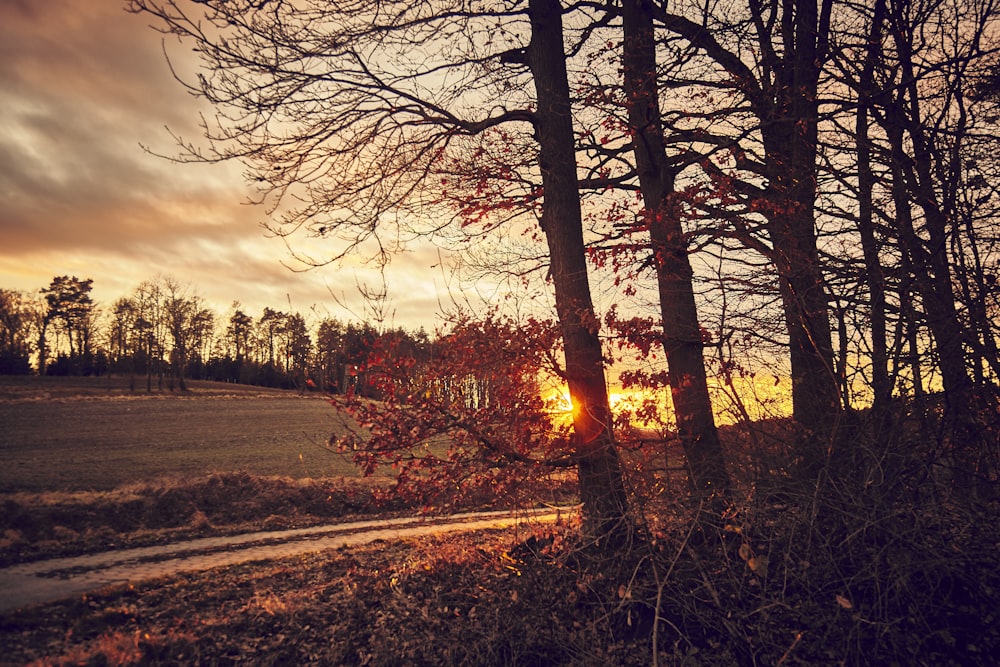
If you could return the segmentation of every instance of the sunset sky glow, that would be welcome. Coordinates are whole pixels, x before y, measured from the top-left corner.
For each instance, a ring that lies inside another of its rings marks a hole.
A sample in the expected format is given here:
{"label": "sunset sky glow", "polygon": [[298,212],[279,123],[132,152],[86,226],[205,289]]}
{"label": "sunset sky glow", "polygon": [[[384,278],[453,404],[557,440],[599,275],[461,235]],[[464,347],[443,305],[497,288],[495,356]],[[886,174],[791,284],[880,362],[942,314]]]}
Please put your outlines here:
{"label": "sunset sky glow", "polygon": [[[315,306],[320,314],[355,320],[366,314],[356,286],[382,287],[377,272],[361,266],[328,267],[307,272],[293,272],[281,264],[295,265],[282,239],[270,238],[260,225],[266,218],[263,208],[246,205],[249,193],[238,165],[180,165],[150,154],[142,146],[163,154],[177,153],[168,129],[188,140],[199,139],[198,113],[208,109],[174,81],[164,56],[164,47],[177,64],[194,63],[191,49],[150,29],[148,17],[127,14],[123,2],[83,0],[3,0],[0,5],[0,187],[4,204],[0,219],[0,288],[35,291],[60,274],[94,279],[94,299],[104,305],[130,293],[140,282],[167,274],[190,286],[222,315],[236,299],[253,315],[265,307],[306,312]],[[434,328],[443,277],[432,267],[441,261],[435,248],[424,246],[395,259],[386,272],[395,325]],[[349,311],[337,305],[331,291],[349,306]]]}

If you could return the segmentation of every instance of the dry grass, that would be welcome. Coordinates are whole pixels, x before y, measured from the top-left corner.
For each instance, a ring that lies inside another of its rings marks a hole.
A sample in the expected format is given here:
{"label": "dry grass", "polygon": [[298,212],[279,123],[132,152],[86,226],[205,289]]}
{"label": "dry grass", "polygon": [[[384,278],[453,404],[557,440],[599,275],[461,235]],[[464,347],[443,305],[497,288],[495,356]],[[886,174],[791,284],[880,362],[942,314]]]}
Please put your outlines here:
{"label": "dry grass", "polygon": [[[378,543],[264,563],[246,564],[105,590],[78,599],[0,617],[0,643],[10,664],[55,665],[202,665],[206,664],[317,665],[701,665],[990,665],[999,646],[996,556],[987,545],[975,550],[968,538],[935,539],[927,523],[893,528],[887,534],[917,551],[889,551],[857,536],[822,542],[807,534],[808,519],[758,505],[754,514],[715,533],[680,522],[608,561],[578,539],[574,525],[532,535],[506,530]],[[769,568],[751,567],[749,554],[770,556]],[[862,547],[870,557],[857,561]]]}
{"label": "dry grass", "polygon": [[387,481],[334,478],[319,480],[263,477],[242,473],[219,473],[188,480],[164,479],[132,484],[111,491],[91,492],[18,493],[0,496],[0,566],[42,558],[95,552],[120,547],[146,546],[197,537],[310,526],[351,517],[358,518],[395,512],[404,508],[372,503],[373,489]]}
{"label": "dry grass", "polygon": [[211,473],[245,472],[256,475],[307,478],[358,476],[354,464],[324,447],[332,433],[340,433],[349,427],[346,417],[321,398],[288,395],[276,397],[191,397],[86,399],[55,401],[23,401],[0,403],[0,493],[107,490],[162,477],[192,478]]}
{"label": "dry grass", "polygon": [[648,664],[648,647],[608,635],[610,608],[598,602],[607,588],[614,602],[618,585],[594,580],[581,589],[572,566],[549,556],[515,555],[525,536],[507,531],[491,531],[472,535],[384,543],[256,565],[233,566],[208,573],[116,589],[2,619],[7,658],[20,664],[51,665],[91,664],[146,665],[246,664],[353,665]]}

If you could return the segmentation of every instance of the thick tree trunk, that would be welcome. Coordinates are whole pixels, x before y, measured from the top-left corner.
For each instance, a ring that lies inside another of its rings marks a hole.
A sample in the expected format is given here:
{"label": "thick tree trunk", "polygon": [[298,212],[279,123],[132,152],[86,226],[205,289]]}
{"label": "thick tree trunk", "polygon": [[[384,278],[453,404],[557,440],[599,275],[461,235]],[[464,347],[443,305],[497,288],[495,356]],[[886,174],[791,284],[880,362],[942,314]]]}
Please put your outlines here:
{"label": "thick tree trunk", "polygon": [[668,162],[659,108],[653,21],[653,16],[642,0],[622,0],[624,36],[624,82],[633,146],[657,278],[663,334],[663,346],[667,359],[669,379],[680,439],[688,462],[691,486],[695,496],[724,494],[730,484],[711,406],[703,355],[703,343],[692,282],[693,273],[687,253],[687,245],[679,216],[673,203],[675,170]]}
{"label": "thick tree trunk", "polygon": [[[793,418],[801,430],[798,446],[802,473],[807,477],[815,477],[834,456],[842,410],[833,359],[828,300],[820,267],[813,226],[813,202],[810,196],[793,196],[775,200],[793,210],[787,213],[770,216],[768,230],[774,247],[785,321],[789,338],[792,384]],[[772,155],[779,163],[792,156]],[[789,174],[782,168],[782,174],[773,180],[780,181]]]}
{"label": "thick tree trunk", "polygon": [[767,108],[758,109],[766,156],[768,212],[767,230],[772,243],[789,340],[794,418],[800,428],[799,454],[803,475],[808,478],[816,476],[834,456],[842,413],[834,364],[828,300],[823,278],[816,239],[815,220],[818,107],[817,94],[819,70],[826,30],[826,5],[821,16],[816,1],[786,3],[782,8],[783,55],[775,76]]}
{"label": "thick tree trunk", "polygon": [[529,0],[532,35],[525,56],[533,75],[537,97],[536,129],[539,142],[539,163],[543,181],[544,197],[541,223],[548,244],[556,303],[565,349],[565,370],[572,400],[581,497],[584,508],[585,528],[590,536],[598,539],[617,532],[626,525],[627,502],[618,454],[613,435],[602,348],[598,335],[599,324],[591,299],[585,252],[568,82],[565,63],[560,4],[558,0]]}

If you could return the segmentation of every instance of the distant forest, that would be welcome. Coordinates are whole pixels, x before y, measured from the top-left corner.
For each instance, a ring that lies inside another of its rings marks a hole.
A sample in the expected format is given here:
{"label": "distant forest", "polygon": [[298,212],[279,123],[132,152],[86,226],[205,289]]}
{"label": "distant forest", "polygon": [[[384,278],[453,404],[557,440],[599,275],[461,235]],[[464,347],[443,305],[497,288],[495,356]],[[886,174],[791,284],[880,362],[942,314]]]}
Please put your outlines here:
{"label": "distant forest", "polygon": [[330,316],[311,323],[299,312],[286,312],[266,307],[258,315],[245,312],[237,301],[225,315],[213,311],[193,289],[168,276],[141,283],[133,292],[104,307],[95,303],[91,296],[93,281],[72,276],[56,276],[49,285],[33,293],[0,288],[0,374],[79,375],[127,375],[135,377],[137,389],[185,387],[186,379],[225,381],[271,387],[343,393],[350,387],[362,395],[373,391],[365,385],[363,367],[372,349],[391,349],[412,359],[429,358],[434,342],[424,330],[410,331],[400,328],[380,328],[368,323],[344,322]]}

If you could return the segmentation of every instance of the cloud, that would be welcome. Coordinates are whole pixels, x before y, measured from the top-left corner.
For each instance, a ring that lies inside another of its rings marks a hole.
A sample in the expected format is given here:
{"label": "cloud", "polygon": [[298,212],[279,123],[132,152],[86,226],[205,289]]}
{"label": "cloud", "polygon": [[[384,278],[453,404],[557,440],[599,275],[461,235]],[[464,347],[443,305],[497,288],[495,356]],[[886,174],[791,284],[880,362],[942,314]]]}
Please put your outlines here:
{"label": "cloud", "polygon": [[[260,225],[266,216],[262,208],[245,205],[249,192],[237,165],[180,165],[150,154],[142,146],[167,155],[176,149],[166,128],[186,138],[197,139],[200,105],[173,78],[164,56],[164,38],[148,27],[146,18],[125,13],[122,2],[82,0],[0,1],[0,88],[6,92],[0,110],[0,234],[0,288],[34,290],[47,285],[53,276],[65,274],[94,278],[95,298],[106,303],[129,293],[139,283],[163,274],[189,284],[221,313],[236,299],[253,313],[266,306],[304,311],[314,306],[343,318],[366,313],[356,285],[380,286],[381,277],[371,268],[352,263],[298,274],[281,264],[294,264],[282,239],[268,238]],[[441,281],[430,268],[439,261],[435,249],[423,245],[395,258],[385,274],[397,325],[433,327]],[[189,48],[165,39],[172,59],[181,67],[190,67],[194,57]],[[295,239],[292,246],[321,255],[326,249],[307,239]],[[347,303],[349,311],[338,309],[331,291]]]}

